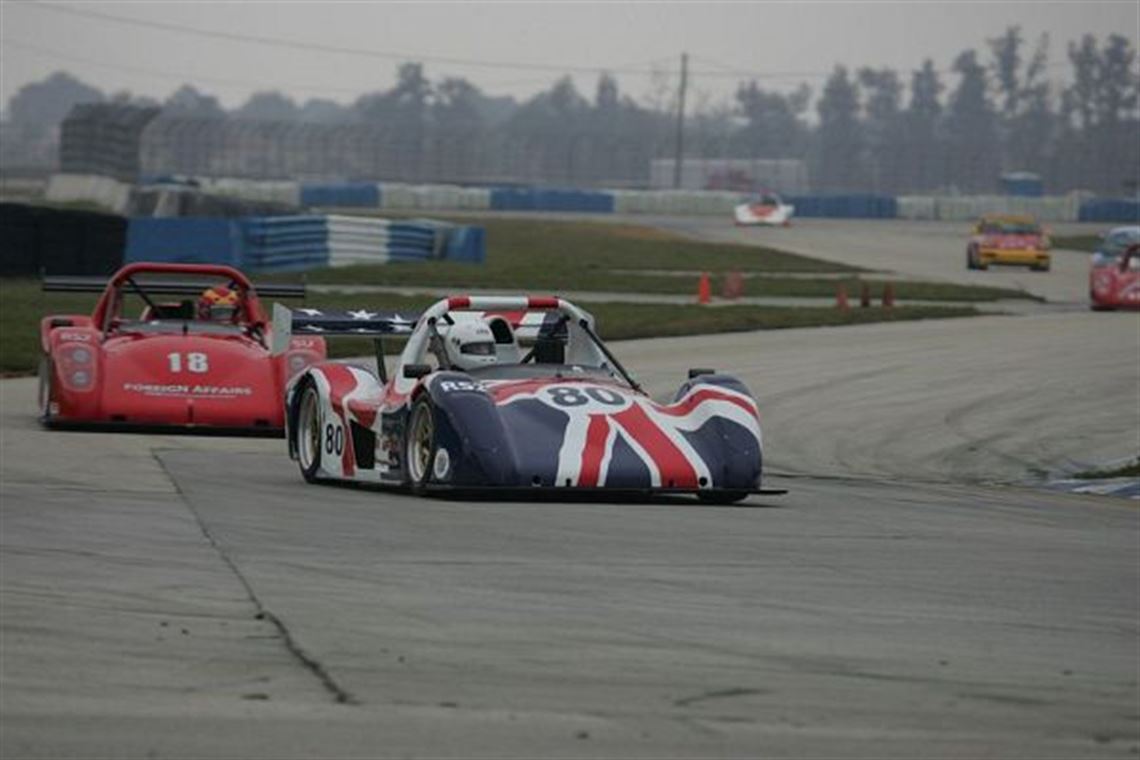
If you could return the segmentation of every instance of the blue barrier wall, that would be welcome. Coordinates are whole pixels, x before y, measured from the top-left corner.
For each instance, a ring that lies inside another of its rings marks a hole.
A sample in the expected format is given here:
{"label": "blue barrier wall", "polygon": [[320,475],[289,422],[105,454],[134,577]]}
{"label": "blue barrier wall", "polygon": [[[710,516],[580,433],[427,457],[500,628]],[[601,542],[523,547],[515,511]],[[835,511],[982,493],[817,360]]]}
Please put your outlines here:
{"label": "blue barrier wall", "polygon": [[1140,223],[1140,199],[1094,199],[1082,202],[1078,214],[1078,221],[1085,222],[1105,222]]}
{"label": "blue barrier wall", "polygon": [[559,211],[576,212],[614,213],[614,197],[608,192],[561,189],[527,188],[494,188],[491,192],[490,206],[494,210]]}
{"label": "blue barrier wall", "polygon": [[239,220],[212,218],[164,218],[136,217],[129,220],[124,260],[128,263],[138,261],[197,263],[219,263],[237,266],[242,264],[242,237]]}
{"label": "blue barrier wall", "polygon": [[787,198],[786,202],[795,206],[795,217],[857,218],[870,219],[892,219],[897,217],[898,207],[896,198],[888,196],[853,194],[852,195],[796,196]]}
{"label": "blue barrier wall", "polygon": [[1042,197],[1044,193],[1044,187],[1042,179],[1037,175],[1026,172],[1017,172],[1004,175],[1000,178],[1004,194],[1017,197]]}
{"label": "blue barrier wall", "polygon": [[300,202],[302,206],[339,207],[364,207],[375,208],[380,206],[380,188],[374,183],[359,182],[357,183],[305,183],[300,186]]}
{"label": "blue barrier wall", "polygon": [[206,262],[224,263],[253,271],[292,271],[331,266],[445,259],[481,264],[485,259],[484,229],[428,220],[392,221],[367,217],[299,215],[234,219],[133,217],[128,224],[125,261]]}
{"label": "blue barrier wall", "polygon": [[471,263],[483,264],[485,257],[485,230],[481,227],[457,227],[448,238],[445,258],[449,260]]}
{"label": "blue barrier wall", "polygon": [[291,271],[328,266],[330,258],[328,241],[329,235],[324,216],[285,216],[281,217],[253,217],[242,220],[243,242],[243,266],[253,270]]}

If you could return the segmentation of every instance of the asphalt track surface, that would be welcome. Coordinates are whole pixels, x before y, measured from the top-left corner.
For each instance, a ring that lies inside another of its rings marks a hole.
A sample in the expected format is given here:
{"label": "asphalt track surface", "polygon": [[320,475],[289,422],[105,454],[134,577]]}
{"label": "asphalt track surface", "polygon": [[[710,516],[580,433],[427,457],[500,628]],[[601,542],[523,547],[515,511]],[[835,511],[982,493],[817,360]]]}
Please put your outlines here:
{"label": "asphalt track surface", "polygon": [[0,756],[17,757],[885,757],[1135,757],[1139,753],[1140,513],[1132,501],[1047,492],[1030,486],[1045,473],[1132,454],[1140,443],[1140,324],[1135,315],[1076,313],[1066,313],[644,341],[614,346],[655,395],[676,386],[688,366],[710,365],[739,373],[760,399],[772,480],[792,493],[717,509],[683,499],[638,503],[425,500],[376,490],[305,486],[277,440],[42,431],[32,418],[34,382],[0,382]]}
{"label": "asphalt track surface", "polygon": [[[876,270],[901,273],[917,279],[938,280],[1024,289],[1055,302],[1076,303],[1087,308],[1089,254],[1062,250],[1053,251],[1051,272],[1035,272],[1023,267],[991,267],[985,271],[971,271],[966,268],[966,248],[972,225],[960,222],[921,222],[898,220],[844,220],[810,219],[793,220],[793,226],[785,228],[736,227],[716,218],[654,217],[652,223],[657,226],[716,241],[764,245],[806,255],[832,259]],[[1110,225],[1068,223],[1051,226],[1056,234],[1094,234],[1108,230]]]}

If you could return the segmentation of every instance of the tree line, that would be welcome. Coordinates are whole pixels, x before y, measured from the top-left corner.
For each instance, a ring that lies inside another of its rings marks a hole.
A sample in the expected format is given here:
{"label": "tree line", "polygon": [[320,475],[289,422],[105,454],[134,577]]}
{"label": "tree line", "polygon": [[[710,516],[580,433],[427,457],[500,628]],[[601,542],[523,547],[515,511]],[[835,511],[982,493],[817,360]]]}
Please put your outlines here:
{"label": "tree line", "polygon": [[[731,101],[698,107],[686,120],[684,152],[688,158],[802,159],[808,165],[813,188],[820,192],[869,192],[889,194],[996,191],[1003,172],[1028,171],[1041,175],[1050,193],[1081,189],[1110,195],[1135,194],[1140,173],[1140,88],[1136,51],[1126,37],[1114,34],[1101,41],[1089,34],[1067,44],[1064,61],[1052,62],[1047,35],[1030,44],[1017,26],[956,57],[950,71],[939,71],[929,59],[911,72],[837,65],[817,93],[805,83],[789,93],[765,87],[757,80],[740,82]],[[164,120],[215,120],[371,129],[385,138],[373,146],[373,165],[392,168],[396,176],[371,178],[431,181],[516,181],[577,185],[644,185],[653,159],[675,156],[675,103],[664,88],[641,102],[621,92],[614,76],[601,75],[592,94],[581,94],[567,76],[526,101],[487,94],[462,77],[431,81],[420,63],[404,63],[392,89],[365,94],[347,106],[319,97],[300,103],[277,91],[257,92],[239,107],[228,111],[212,96],[186,84],[160,104],[122,92],[108,96],[62,72],[23,88],[9,101],[0,161],[9,166],[37,154],[26,143],[43,144],[73,103],[95,100],[161,105]],[[1050,72],[1067,68],[1069,84],[1060,86]]]}

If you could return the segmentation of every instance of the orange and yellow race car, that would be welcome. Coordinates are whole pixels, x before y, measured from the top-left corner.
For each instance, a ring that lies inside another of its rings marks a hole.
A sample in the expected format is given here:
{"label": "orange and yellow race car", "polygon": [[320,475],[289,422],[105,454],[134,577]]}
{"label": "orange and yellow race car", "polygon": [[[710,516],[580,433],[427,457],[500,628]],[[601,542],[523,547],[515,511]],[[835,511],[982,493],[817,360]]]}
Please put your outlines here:
{"label": "orange and yellow race car", "polygon": [[967,268],[985,270],[992,264],[1029,266],[1033,270],[1046,271],[1050,269],[1051,257],[1049,252],[1050,244],[1047,234],[1031,215],[986,215],[981,218],[975,226],[967,248]]}

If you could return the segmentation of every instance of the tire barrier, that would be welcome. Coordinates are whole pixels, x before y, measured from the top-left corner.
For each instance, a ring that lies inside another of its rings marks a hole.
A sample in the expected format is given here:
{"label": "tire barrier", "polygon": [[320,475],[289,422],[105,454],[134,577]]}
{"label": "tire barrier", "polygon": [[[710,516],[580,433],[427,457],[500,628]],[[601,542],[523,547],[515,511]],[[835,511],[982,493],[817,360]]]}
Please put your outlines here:
{"label": "tire barrier", "polygon": [[677,191],[671,190],[649,191],[616,190],[609,193],[614,197],[614,213],[631,214],[675,215],[718,215],[731,217],[733,210],[741,201],[741,194],[733,192],[709,191]]}
{"label": "tire barrier", "polygon": [[[397,183],[348,182],[307,183],[206,178],[193,180],[201,193],[266,205],[246,207],[245,216],[275,209],[355,207],[391,210],[456,211],[488,210],[669,215],[730,215],[743,196],[737,192],[669,190],[587,190],[511,187],[465,187],[454,185],[413,185]],[[1031,197],[1012,195],[972,196],[884,196],[868,194],[790,196],[784,199],[795,206],[797,217],[971,221],[985,214],[1028,214],[1044,222],[1136,222],[1140,216],[1140,200],[1091,198],[1087,194],[1073,193],[1066,196]],[[121,213],[132,207],[132,194],[146,193],[148,185],[132,190],[133,186],[102,176],[57,174],[48,181],[47,199],[59,202],[90,202]]]}
{"label": "tire barrier", "polygon": [[1028,197],[1003,195],[983,196],[902,196],[897,199],[898,217],[911,220],[973,221],[986,214],[1031,215],[1043,222],[1076,222],[1083,204],[1078,194],[1066,196]]}
{"label": "tire barrier", "polygon": [[1082,204],[1079,211],[1079,222],[1099,222],[1140,224],[1140,198],[1135,199],[1097,199],[1089,200]]}
{"label": "tire barrier", "polygon": [[544,211],[614,213],[614,196],[607,192],[564,189],[518,188],[496,188],[491,190],[490,199],[491,209],[496,210],[525,211]]}
{"label": "tire barrier", "polygon": [[300,186],[300,202],[303,207],[343,207],[380,208],[380,191],[375,183],[358,182],[356,183],[305,183]]}
{"label": "tire barrier", "polygon": [[1042,178],[1036,174],[1028,172],[1010,172],[1001,176],[1001,182],[1004,193],[1009,196],[1030,197],[1042,197],[1044,193],[1044,186]]}
{"label": "tire barrier", "polygon": [[479,187],[464,187],[453,185],[412,185],[396,183],[384,183],[379,186],[380,200],[380,208],[386,210],[414,210],[419,209],[432,210],[449,209],[478,211],[491,209],[491,189]]}
{"label": "tire barrier", "polygon": [[0,203],[0,227],[3,231],[3,254],[0,258],[0,276],[79,275],[94,276],[111,274],[122,265],[124,247],[127,234],[127,221],[123,217],[88,211],[67,210],[21,204]]}
{"label": "tire barrier", "polygon": [[395,221],[375,218],[344,216],[296,215],[231,219],[207,218],[135,218],[130,221],[125,257],[127,261],[219,262],[254,271],[296,271],[322,267],[441,259],[477,263],[485,261],[485,238],[482,228],[462,226],[431,220]]}
{"label": "tire barrier", "polygon": [[95,205],[113,213],[122,214],[127,210],[131,199],[132,185],[104,176],[94,175],[58,173],[50,177],[45,193],[45,200],[57,203],[86,203]]}
{"label": "tire barrier", "polygon": [[819,195],[791,196],[784,201],[795,206],[795,217],[877,219],[892,219],[898,217],[898,207],[896,199],[891,196],[853,194],[849,195]]}

